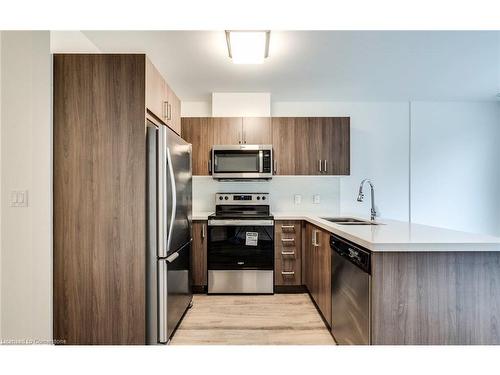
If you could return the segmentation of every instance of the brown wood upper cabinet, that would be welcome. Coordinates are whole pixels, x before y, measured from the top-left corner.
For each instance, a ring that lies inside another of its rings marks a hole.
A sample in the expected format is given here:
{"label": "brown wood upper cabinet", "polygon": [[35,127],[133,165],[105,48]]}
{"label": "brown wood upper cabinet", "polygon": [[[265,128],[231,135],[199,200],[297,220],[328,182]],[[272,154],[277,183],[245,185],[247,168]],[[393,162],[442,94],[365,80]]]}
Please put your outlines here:
{"label": "brown wood upper cabinet", "polygon": [[241,144],[272,144],[271,118],[261,117],[244,117],[242,120],[242,135]]}
{"label": "brown wood upper cabinet", "polygon": [[302,117],[296,118],[274,117],[272,121],[272,132],[275,166],[275,174],[280,175],[348,175],[350,171],[350,119],[346,117]]}
{"label": "brown wood upper cabinet", "polygon": [[326,321],[331,325],[331,251],[329,243],[330,233],[318,228],[311,224],[306,223],[305,231],[304,252],[304,283],[310,292],[311,296],[321,312]]}
{"label": "brown wood upper cabinet", "polygon": [[146,57],[146,107],[152,114],[168,126],[173,130],[179,134],[181,133],[180,106],[180,101],[173,90],[172,90],[163,77],[149,59]]}
{"label": "brown wood upper cabinet", "polygon": [[255,144],[272,144],[271,119],[269,118],[255,117],[237,117],[233,118],[229,117],[227,118],[213,118],[214,134],[214,144],[219,145]]}
{"label": "brown wood upper cabinet", "polygon": [[212,145],[265,144],[272,144],[274,152],[274,174],[279,175],[350,175],[350,126],[348,117],[306,117],[292,118],[235,117],[219,118],[207,117],[203,118],[182,118],[181,136],[187,141],[193,144],[193,175],[209,175],[210,153]]}
{"label": "brown wood upper cabinet", "polygon": [[214,142],[214,133],[213,118],[196,118],[182,118],[182,124],[181,133],[183,138],[188,142],[192,144],[192,171],[193,175],[209,175],[211,154],[211,149]]}

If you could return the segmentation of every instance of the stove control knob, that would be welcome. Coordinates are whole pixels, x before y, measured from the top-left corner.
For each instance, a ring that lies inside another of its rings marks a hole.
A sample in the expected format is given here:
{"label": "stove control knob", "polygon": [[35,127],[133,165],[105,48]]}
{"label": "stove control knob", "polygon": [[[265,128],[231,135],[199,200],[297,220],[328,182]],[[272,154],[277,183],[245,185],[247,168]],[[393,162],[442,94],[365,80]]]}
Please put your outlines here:
{"label": "stove control knob", "polygon": [[227,196],[225,196],[224,199],[227,200],[230,198]]}
{"label": "stove control knob", "polygon": [[266,197],[264,196],[262,196],[262,200],[266,200]]}
{"label": "stove control knob", "polygon": [[220,195],[219,200],[223,200],[223,197],[221,196]]}
{"label": "stove control knob", "polygon": [[260,196],[257,196],[257,200],[260,200]]}

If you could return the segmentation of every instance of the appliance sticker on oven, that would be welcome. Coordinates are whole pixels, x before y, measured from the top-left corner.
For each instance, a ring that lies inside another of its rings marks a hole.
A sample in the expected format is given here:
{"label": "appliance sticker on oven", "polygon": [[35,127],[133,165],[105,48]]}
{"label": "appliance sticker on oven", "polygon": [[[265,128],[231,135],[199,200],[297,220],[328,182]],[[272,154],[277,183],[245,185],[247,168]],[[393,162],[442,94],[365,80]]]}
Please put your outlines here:
{"label": "appliance sticker on oven", "polygon": [[258,232],[246,232],[246,243],[245,241],[246,246],[257,246],[258,238]]}

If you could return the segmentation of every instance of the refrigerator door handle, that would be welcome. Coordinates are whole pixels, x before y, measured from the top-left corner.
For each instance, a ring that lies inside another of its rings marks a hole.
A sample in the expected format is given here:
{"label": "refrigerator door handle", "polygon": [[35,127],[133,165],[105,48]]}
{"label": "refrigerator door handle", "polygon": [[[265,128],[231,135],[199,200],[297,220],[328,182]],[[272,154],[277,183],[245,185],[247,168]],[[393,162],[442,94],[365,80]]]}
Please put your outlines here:
{"label": "refrigerator door handle", "polygon": [[159,295],[159,332],[158,339],[160,343],[165,343],[168,341],[167,328],[167,263],[164,261],[160,261],[158,264],[158,273]]}
{"label": "refrigerator door handle", "polygon": [[166,218],[166,185],[165,180],[166,168],[165,164],[166,162],[165,149],[166,145],[165,130],[161,125],[158,130],[158,181],[157,185],[158,187],[158,223],[158,257],[162,258],[166,256],[166,236],[165,232]]}
{"label": "refrigerator door handle", "polygon": [[166,258],[166,261],[170,263],[171,263],[176,259],[179,257],[179,252],[177,252],[173,254]]}
{"label": "refrigerator door handle", "polygon": [[168,228],[167,247],[167,254],[170,250],[170,245],[172,236],[173,226],[175,220],[177,203],[176,200],[177,199],[175,178],[173,169],[171,155],[170,150],[167,146],[166,150],[167,154],[167,161],[169,176],[171,184],[171,190],[172,198],[171,211],[170,224]]}

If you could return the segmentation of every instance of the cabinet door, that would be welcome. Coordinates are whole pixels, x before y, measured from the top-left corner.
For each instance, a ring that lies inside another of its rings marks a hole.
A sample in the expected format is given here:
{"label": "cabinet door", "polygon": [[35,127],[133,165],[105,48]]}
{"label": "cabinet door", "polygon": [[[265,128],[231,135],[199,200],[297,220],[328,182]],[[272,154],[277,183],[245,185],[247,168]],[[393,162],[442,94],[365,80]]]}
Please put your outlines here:
{"label": "cabinet door", "polygon": [[350,175],[350,118],[346,117],[336,117],[334,118],[321,118],[322,134],[323,143],[322,148],[323,170],[322,174],[333,175]]}
{"label": "cabinet door", "polygon": [[308,223],[307,222],[305,231],[304,252],[304,257],[303,261],[305,262],[304,272],[305,270],[304,281],[305,285],[313,298],[314,299],[315,290],[314,287],[314,274],[313,270],[314,266],[314,259],[315,249],[313,243],[313,236],[314,226]]}
{"label": "cabinet door", "polygon": [[194,286],[203,286],[207,285],[207,221],[194,221],[192,227],[193,235],[191,263],[192,277],[192,282]]}
{"label": "cabinet door", "polygon": [[296,170],[295,139],[296,118],[288,118],[282,117],[280,118],[272,118],[272,129],[273,151],[274,164],[273,169],[274,174],[279,175],[295,175]]}
{"label": "cabinet door", "polygon": [[166,122],[169,127],[177,133],[181,134],[180,110],[180,101],[175,93],[168,84],[165,84],[166,89],[167,103],[168,107],[167,108],[167,120]]}
{"label": "cabinet door", "polygon": [[214,130],[212,118],[182,118],[181,122],[182,124],[181,135],[183,139],[192,144],[192,171],[193,175],[199,175],[204,176],[209,175],[211,152],[211,148],[214,141]]}
{"label": "cabinet door", "polygon": [[295,140],[294,146],[295,170],[295,175],[320,175],[320,162],[322,158],[323,130],[320,118],[295,118],[295,132],[294,136]]}
{"label": "cabinet door", "polygon": [[243,125],[242,139],[244,144],[272,144],[271,119],[268,117],[244,117],[242,121]]}
{"label": "cabinet door", "polygon": [[166,84],[163,78],[156,68],[147,57],[146,60],[146,105],[147,109],[163,122],[166,122],[167,114],[167,103]]}
{"label": "cabinet door", "polygon": [[242,117],[236,117],[232,118],[228,117],[226,118],[212,118],[212,125],[214,129],[214,145],[228,145],[241,144],[242,140]]}
{"label": "cabinet door", "polygon": [[317,277],[315,286],[316,290],[315,300],[323,316],[328,323],[331,324],[331,251],[329,243],[330,233],[319,229],[318,228],[317,241],[316,261],[314,263]]}

